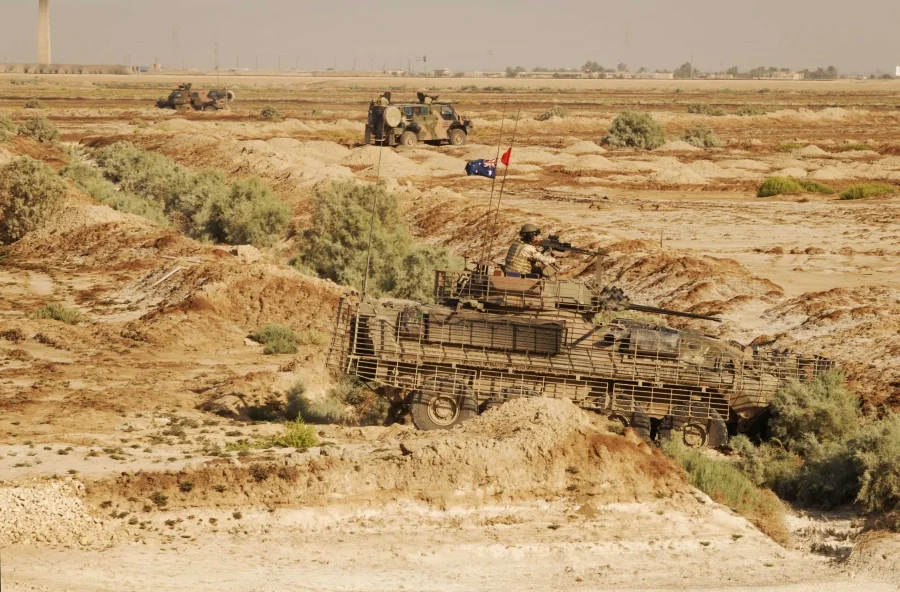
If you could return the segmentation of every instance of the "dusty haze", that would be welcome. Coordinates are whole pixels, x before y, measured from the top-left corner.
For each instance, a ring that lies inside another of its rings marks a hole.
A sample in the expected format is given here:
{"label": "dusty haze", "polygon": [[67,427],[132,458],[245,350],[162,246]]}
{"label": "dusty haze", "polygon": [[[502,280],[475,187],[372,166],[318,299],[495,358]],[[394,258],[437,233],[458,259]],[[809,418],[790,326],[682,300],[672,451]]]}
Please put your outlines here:
{"label": "dusty haze", "polygon": [[[591,59],[611,68],[623,61],[633,67],[673,68],[690,59],[701,70],[715,70],[736,65],[745,70],[758,65],[798,68],[835,66],[843,72],[891,72],[900,62],[900,43],[895,28],[900,18],[900,3],[889,0],[859,0],[852,8],[832,0],[760,0],[740,3],[705,0],[647,0],[629,3],[603,3],[581,0],[549,3],[532,0],[458,1],[440,4],[400,0],[366,1],[222,0],[52,0],[54,59],[62,63],[114,63],[151,64],[155,59],[180,66],[207,68],[214,66],[214,44],[218,42],[221,68],[247,67],[273,68],[282,67],[355,69],[423,67],[415,58],[428,55],[428,67],[493,70],[512,65],[574,68]],[[1,0],[0,5],[0,61],[27,62],[36,60],[37,3],[33,0]],[[428,19],[429,26],[403,27],[403,35],[387,34],[412,13]],[[177,49],[173,52],[173,26],[179,26]]]}

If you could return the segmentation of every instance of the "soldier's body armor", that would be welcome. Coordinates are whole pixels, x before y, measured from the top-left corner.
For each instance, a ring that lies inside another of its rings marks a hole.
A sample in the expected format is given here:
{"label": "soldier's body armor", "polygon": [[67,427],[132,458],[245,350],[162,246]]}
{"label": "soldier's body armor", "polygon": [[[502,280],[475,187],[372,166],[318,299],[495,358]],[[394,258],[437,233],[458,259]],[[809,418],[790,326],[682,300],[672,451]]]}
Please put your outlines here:
{"label": "soldier's body armor", "polygon": [[515,272],[523,274],[529,274],[532,270],[532,265],[526,253],[526,244],[520,241],[515,241],[510,247],[507,253],[505,261],[505,271],[510,272]]}

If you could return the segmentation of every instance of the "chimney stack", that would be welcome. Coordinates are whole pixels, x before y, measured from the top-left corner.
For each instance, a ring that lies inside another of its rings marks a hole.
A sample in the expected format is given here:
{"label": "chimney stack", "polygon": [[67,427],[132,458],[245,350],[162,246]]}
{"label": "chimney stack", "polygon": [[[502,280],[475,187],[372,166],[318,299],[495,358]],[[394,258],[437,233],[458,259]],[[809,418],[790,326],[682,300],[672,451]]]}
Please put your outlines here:
{"label": "chimney stack", "polygon": [[42,65],[47,65],[51,64],[50,20],[49,7],[49,0],[39,0],[38,40],[38,63]]}

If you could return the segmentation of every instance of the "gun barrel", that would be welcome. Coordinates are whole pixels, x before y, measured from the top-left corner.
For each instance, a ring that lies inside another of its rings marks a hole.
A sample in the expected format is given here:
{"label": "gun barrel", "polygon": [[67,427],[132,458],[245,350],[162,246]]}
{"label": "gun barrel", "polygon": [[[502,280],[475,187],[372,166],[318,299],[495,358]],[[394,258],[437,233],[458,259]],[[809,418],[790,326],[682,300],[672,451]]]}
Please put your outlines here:
{"label": "gun barrel", "polygon": [[630,310],[674,316],[712,321],[717,322],[722,322],[722,318],[686,312],[672,310],[636,304],[631,304],[627,307]]}

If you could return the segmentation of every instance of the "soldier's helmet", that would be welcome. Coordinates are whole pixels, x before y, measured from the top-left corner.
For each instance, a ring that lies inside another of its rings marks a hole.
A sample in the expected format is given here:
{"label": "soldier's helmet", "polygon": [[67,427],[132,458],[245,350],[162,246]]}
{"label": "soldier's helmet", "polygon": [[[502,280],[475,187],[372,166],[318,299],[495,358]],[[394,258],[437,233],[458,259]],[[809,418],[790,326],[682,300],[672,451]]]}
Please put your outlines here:
{"label": "soldier's helmet", "polygon": [[529,235],[533,235],[535,236],[540,234],[540,228],[534,224],[530,223],[526,223],[521,227],[520,232],[521,236]]}

